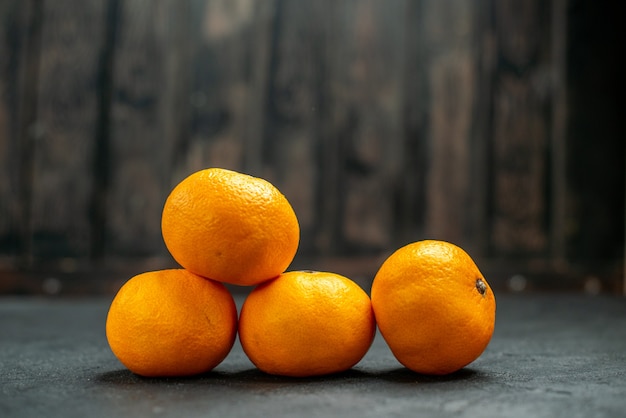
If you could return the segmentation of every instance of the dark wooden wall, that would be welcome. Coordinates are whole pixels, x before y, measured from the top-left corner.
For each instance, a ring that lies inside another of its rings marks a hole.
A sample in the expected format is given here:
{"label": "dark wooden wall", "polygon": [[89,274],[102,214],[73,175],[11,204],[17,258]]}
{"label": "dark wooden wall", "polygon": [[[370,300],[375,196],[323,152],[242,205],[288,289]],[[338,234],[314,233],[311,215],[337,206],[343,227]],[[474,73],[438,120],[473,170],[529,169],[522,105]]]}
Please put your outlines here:
{"label": "dark wooden wall", "polygon": [[[93,0],[83,1],[5,0],[0,3],[0,276],[0,289],[21,289],[14,275],[44,269],[83,273],[142,259],[150,267],[169,261],[159,232],[162,204],[174,184],[192,172],[209,166],[221,166],[264,177],[276,184],[292,202],[302,226],[301,248],[295,265],[310,263],[369,275],[383,256],[403,244],[425,238],[447,239],[464,247],[503,285],[514,275],[512,286],[620,288],[624,252],[625,130],[624,5],[577,0],[527,1],[465,0],[212,0]],[[355,260],[362,268],[319,262]]]}

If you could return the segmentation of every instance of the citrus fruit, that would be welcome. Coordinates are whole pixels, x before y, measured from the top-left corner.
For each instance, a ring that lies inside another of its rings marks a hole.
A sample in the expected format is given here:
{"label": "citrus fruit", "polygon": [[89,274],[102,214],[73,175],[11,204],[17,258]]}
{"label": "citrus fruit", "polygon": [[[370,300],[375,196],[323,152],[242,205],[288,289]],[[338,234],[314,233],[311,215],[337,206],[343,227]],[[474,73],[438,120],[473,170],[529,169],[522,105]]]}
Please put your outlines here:
{"label": "citrus fruit", "polygon": [[496,306],[494,294],[473,260],[463,249],[451,243],[433,240],[426,240],[409,244],[397,250],[383,262],[373,281],[371,291],[372,304],[379,330],[397,360],[409,369],[422,374],[442,375],[454,372],[466,366],[480,356],[487,346],[494,331]]}
{"label": "citrus fruit", "polygon": [[298,247],[300,231],[296,215],[286,197],[268,181],[237,172],[219,168],[210,168],[193,173],[183,180],[172,190],[165,203],[162,214],[162,233],[166,246],[173,257],[181,266],[196,274],[222,282],[238,285],[254,285],[277,276],[286,270],[295,256]]}
{"label": "citrus fruit", "polygon": [[359,362],[372,344],[375,332],[375,322],[369,296],[353,281],[340,275],[326,272],[294,271],[285,273],[275,279],[261,284],[252,290],[244,302],[239,319],[239,336],[244,352],[256,367],[266,373],[285,376],[302,377],[330,374],[347,370]]}
{"label": "citrus fruit", "polygon": [[139,375],[151,377],[186,376],[209,371],[222,362],[231,350],[235,340],[237,327],[237,311],[233,298],[223,284],[201,277],[182,269],[173,269],[142,273],[133,277],[122,286],[113,300],[106,319],[106,335],[111,349],[117,358],[130,370]]}

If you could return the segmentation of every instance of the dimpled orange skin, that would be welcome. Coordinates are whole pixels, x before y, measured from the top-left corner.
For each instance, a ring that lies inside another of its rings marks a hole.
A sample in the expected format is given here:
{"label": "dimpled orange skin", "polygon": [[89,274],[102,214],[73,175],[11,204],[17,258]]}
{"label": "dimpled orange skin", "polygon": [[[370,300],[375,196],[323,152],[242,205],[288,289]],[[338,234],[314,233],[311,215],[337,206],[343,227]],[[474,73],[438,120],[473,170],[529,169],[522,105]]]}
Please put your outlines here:
{"label": "dimpled orange skin", "polygon": [[295,212],[283,194],[267,180],[220,168],[209,168],[192,174],[178,184],[171,192],[165,203],[162,215],[162,235],[169,252],[181,266],[199,275],[222,282],[239,285],[254,285],[277,276],[286,270],[295,256],[298,247],[300,231]]}
{"label": "dimpled orange skin", "polygon": [[261,284],[248,295],[242,307],[239,323],[239,337],[244,351],[255,366],[268,374],[296,377],[318,376],[345,371],[357,364],[367,352],[373,341],[375,333],[375,322],[369,296],[355,283],[349,279],[334,273],[293,271],[285,273],[274,280]]}
{"label": "dimpled orange skin", "polygon": [[379,330],[396,358],[407,368],[422,374],[443,375],[454,372],[466,366],[480,356],[487,346],[494,331],[496,306],[494,294],[476,265],[467,253],[457,246],[443,241],[428,240],[413,243],[399,249],[384,262],[377,273],[372,284],[371,297]]}
{"label": "dimpled orange skin", "polygon": [[182,269],[174,269],[142,273],[128,280],[118,292],[111,305],[106,319],[106,335],[111,349],[118,359],[132,372],[147,377],[189,376],[210,371],[225,359],[234,344],[237,327],[237,310],[232,296],[223,284],[201,277]]}

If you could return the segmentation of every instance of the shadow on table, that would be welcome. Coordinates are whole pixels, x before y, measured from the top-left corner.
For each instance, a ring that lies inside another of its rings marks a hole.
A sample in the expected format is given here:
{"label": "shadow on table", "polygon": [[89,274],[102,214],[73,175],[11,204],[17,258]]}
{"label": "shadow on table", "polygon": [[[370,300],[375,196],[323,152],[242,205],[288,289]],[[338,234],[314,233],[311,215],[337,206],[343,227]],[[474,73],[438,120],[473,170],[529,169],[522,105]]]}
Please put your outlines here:
{"label": "shadow on table", "polygon": [[378,379],[399,383],[418,383],[422,384],[429,383],[438,383],[473,380],[480,380],[486,377],[485,375],[478,371],[470,368],[464,368],[456,372],[446,375],[441,376],[420,374],[403,367],[387,370],[371,374]]}
{"label": "shadow on table", "polygon": [[232,387],[239,386],[276,387],[310,385],[331,383],[336,384],[355,384],[359,382],[367,382],[378,381],[409,385],[418,384],[431,384],[451,382],[476,381],[483,380],[487,377],[479,371],[469,368],[465,368],[457,372],[443,376],[422,375],[400,366],[399,368],[377,371],[369,371],[354,369],[339,373],[322,376],[299,378],[270,375],[254,368],[231,372],[213,371],[200,375],[188,377],[165,377],[153,378],[143,377],[133,373],[126,369],[121,369],[102,373],[96,376],[95,381],[101,384],[117,386],[140,385],[182,385],[186,384],[203,385],[209,385],[218,384]]}

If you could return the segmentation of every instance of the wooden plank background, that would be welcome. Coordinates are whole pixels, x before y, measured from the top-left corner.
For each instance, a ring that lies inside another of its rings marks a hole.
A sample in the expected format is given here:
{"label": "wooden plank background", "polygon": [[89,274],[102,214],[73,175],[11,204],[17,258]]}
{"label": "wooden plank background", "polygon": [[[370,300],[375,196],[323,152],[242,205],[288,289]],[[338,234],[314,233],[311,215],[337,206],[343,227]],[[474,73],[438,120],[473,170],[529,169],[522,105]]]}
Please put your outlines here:
{"label": "wooden plank background", "polygon": [[293,268],[327,268],[368,282],[384,257],[403,244],[426,238],[449,240],[468,249],[497,286],[514,290],[560,288],[620,292],[623,281],[625,168],[624,7],[579,0],[525,1],[463,0],[159,0],[92,0],[85,1],[5,0],[0,5],[0,292],[111,291],[130,272],[173,265],[160,236],[160,212],[171,187],[193,171],[214,165],[263,176],[278,186],[293,204],[302,226],[301,246]]}

